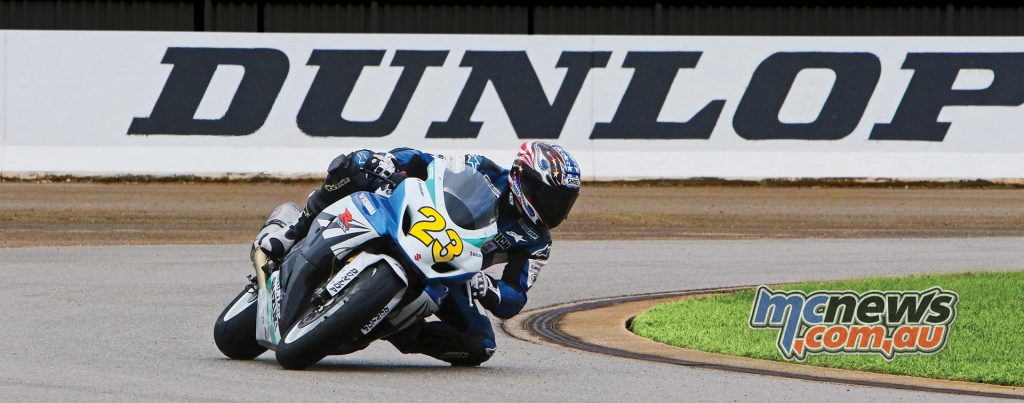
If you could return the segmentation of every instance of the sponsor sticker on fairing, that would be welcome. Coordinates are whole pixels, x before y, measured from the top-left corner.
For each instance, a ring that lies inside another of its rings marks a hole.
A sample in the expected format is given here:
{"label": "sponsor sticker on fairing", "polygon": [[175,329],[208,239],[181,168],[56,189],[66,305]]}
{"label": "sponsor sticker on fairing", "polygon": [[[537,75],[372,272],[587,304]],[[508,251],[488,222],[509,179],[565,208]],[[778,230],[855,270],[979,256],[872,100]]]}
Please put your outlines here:
{"label": "sponsor sticker on fairing", "polygon": [[343,213],[339,214],[337,218],[342,227],[346,233],[351,229],[351,224],[353,217],[350,211],[346,207]]}
{"label": "sponsor sticker on fairing", "polygon": [[281,288],[281,284],[280,280],[279,276],[272,276],[268,281],[272,282],[273,297],[272,312],[271,316],[275,322],[280,318],[282,298]]}
{"label": "sponsor sticker on fairing", "polygon": [[810,354],[879,354],[886,360],[891,360],[898,354],[935,354],[944,348],[956,314],[956,307],[959,297],[956,292],[935,287],[922,291],[870,291],[861,293],[852,291],[816,291],[809,294],[802,291],[781,291],[759,286],[756,293],[749,320],[749,327],[758,330],[772,329],[779,331],[776,346],[780,354],[787,360],[803,361]]}
{"label": "sponsor sticker on fairing", "polygon": [[360,193],[358,197],[361,203],[364,207],[366,209],[367,213],[371,215],[375,214],[377,210],[374,206],[370,201],[368,196],[364,193]]}
{"label": "sponsor sticker on fairing", "polygon": [[489,253],[493,251],[498,248],[498,246],[494,239],[483,244],[481,251],[484,253]]}

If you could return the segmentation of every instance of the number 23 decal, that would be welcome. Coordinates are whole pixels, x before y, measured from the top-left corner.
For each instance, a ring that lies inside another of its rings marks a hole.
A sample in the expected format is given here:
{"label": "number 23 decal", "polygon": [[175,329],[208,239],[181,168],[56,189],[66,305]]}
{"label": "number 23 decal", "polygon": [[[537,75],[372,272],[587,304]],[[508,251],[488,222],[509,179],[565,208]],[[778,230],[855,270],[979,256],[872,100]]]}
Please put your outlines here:
{"label": "number 23 decal", "polygon": [[[432,207],[422,207],[418,211],[426,217],[424,220],[414,223],[409,230],[409,235],[415,237],[425,245],[431,247],[434,261],[438,263],[448,262],[463,253],[463,242],[457,233],[451,229],[446,229],[447,224],[443,216]],[[450,241],[446,244],[442,244],[440,240],[436,238],[436,233],[446,233]]]}

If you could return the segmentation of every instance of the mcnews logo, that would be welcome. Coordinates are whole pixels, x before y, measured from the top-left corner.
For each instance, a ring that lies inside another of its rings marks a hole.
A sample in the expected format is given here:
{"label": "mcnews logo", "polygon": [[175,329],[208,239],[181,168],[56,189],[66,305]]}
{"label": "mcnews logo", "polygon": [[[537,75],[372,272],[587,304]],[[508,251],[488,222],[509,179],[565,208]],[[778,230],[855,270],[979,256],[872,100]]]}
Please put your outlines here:
{"label": "mcnews logo", "polygon": [[748,326],[753,329],[778,329],[777,349],[786,360],[804,360],[809,353],[878,353],[887,360],[893,359],[896,354],[915,353],[932,354],[944,349],[950,328],[956,316],[957,293],[937,287],[922,291],[870,291],[862,293],[851,291],[818,291],[808,294],[801,291],[778,291],[762,286],[757,288]]}

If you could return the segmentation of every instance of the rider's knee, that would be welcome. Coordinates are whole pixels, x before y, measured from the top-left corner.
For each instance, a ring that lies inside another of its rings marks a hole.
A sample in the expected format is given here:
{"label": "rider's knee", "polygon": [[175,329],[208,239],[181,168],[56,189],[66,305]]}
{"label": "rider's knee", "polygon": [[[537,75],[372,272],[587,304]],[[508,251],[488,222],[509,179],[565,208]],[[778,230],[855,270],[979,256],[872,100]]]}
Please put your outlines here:
{"label": "rider's knee", "polygon": [[457,352],[453,352],[448,356],[443,359],[455,366],[477,366],[487,361],[492,357],[496,350],[496,344],[494,340],[486,336],[473,334],[467,337],[462,351]]}

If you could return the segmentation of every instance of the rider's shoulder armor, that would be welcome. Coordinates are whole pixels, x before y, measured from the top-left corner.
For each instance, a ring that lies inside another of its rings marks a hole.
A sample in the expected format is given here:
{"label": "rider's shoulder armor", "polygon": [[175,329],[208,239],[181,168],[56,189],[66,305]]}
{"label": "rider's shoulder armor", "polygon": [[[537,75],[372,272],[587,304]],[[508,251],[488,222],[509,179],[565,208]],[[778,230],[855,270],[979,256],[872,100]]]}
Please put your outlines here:
{"label": "rider's shoulder armor", "polygon": [[551,238],[549,230],[545,227],[534,224],[516,214],[507,214],[508,210],[503,209],[498,212],[506,212],[506,214],[499,213],[497,224],[498,232],[494,239],[485,243],[482,248],[484,255],[485,267],[494,264],[507,262],[510,254],[523,253],[532,259],[547,259],[550,252]]}
{"label": "rider's shoulder armor", "polygon": [[465,155],[467,166],[473,168],[484,175],[495,190],[499,193],[508,186],[508,176],[509,170],[501,167],[482,155],[470,154]]}

